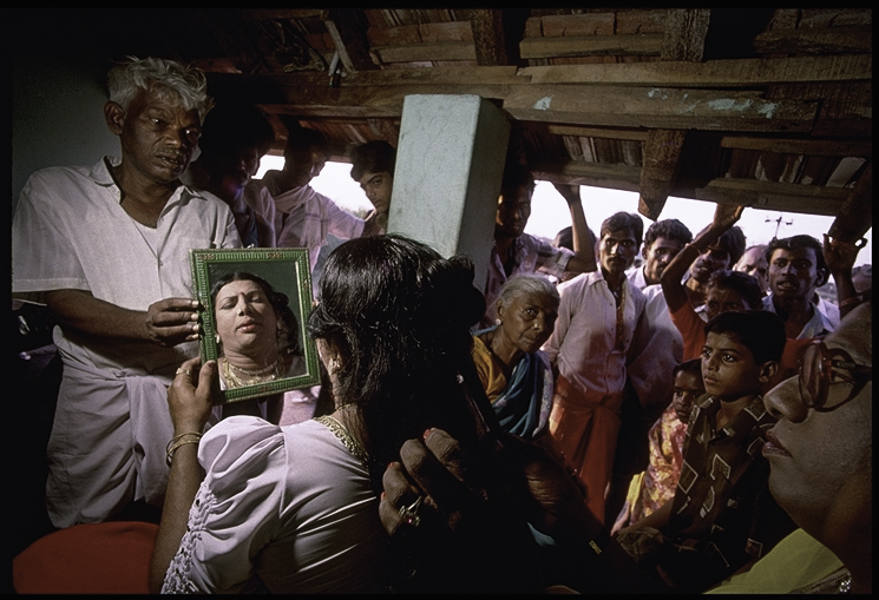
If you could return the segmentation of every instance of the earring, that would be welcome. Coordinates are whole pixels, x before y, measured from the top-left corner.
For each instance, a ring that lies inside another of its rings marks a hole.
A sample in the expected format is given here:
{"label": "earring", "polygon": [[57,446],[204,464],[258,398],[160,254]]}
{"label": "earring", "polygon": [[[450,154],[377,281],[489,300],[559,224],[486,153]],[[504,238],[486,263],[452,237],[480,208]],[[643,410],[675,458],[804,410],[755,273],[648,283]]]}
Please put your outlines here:
{"label": "earring", "polygon": [[215,337],[216,344],[217,346],[221,345],[221,338],[219,334],[216,334]]}
{"label": "earring", "polygon": [[495,320],[495,324],[499,326],[502,324],[502,320],[500,318],[496,318]]}

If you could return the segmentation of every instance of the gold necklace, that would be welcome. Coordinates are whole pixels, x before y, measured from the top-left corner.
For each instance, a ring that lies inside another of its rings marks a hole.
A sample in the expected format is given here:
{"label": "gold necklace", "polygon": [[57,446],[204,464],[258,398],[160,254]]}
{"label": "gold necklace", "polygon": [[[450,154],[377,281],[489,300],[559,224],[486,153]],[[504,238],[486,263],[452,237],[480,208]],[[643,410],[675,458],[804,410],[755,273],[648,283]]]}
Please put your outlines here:
{"label": "gold necklace", "polygon": [[[262,369],[251,371],[232,365],[225,356],[222,360],[222,371],[224,379],[230,387],[241,387],[273,381],[278,378],[281,373],[281,362],[280,357],[273,363]],[[237,371],[241,375],[236,374]]]}

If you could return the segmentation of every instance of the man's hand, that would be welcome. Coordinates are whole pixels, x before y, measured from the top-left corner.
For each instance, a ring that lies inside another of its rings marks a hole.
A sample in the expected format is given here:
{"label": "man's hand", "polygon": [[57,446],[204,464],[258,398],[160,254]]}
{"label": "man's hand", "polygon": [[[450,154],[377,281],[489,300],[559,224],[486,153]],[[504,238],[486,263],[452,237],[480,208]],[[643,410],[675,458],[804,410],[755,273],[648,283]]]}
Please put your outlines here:
{"label": "man's hand", "polygon": [[721,203],[717,203],[716,208],[711,227],[716,230],[721,231],[726,231],[738,222],[745,208],[745,205],[733,205]]}
{"label": "man's hand", "polygon": [[198,340],[199,331],[198,314],[196,310],[200,304],[195,300],[184,298],[166,298],[150,305],[146,312],[144,325],[148,339],[164,347],[172,347],[184,342]]}
{"label": "man's hand", "polygon": [[851,273],[859,251],[862,246],[852,243],[845,242],[837,238],[832,238],[828,235],[824,233],[823,250],[825,261],[829,270],[830,274],[837,275],[843,273]]}
{"label": "man's hand", "polygon": [[572,185],[557,183],[553,183],[555,188],[566,201],[569,205],[574,202],[581,202],[580,193],[580,187],[577,185]]}

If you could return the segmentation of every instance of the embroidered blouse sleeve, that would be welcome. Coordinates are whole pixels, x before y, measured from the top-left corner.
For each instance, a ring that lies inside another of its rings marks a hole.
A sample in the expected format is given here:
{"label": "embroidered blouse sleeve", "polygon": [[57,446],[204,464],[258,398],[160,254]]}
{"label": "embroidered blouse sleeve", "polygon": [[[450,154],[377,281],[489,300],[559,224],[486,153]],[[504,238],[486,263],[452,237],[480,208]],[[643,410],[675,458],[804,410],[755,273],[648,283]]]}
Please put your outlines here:
{"label": "embroidered blouse sleeve", "polygon": [[258,418],[238,416],[229,418],[216,425],[203,437],[199,449],[199,460],[206,472],[189,514],[187,530],[165,576],[162,593],[209,593],[241,591],[254,575],[254,562],[261,549],[272,539],[279,525],[279,516],[283,502],[287,469],[283,435],[280,428]]}

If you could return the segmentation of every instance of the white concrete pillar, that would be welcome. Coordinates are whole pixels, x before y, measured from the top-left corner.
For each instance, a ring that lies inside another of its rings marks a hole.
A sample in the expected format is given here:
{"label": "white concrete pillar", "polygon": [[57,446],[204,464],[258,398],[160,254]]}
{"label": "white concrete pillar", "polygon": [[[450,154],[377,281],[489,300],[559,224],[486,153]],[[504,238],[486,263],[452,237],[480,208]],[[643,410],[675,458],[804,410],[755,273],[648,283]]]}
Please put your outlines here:
{"label": "white concrete pillar", "polygon": [[445,257],[458,253],[468,255],[476,266],[475,286],[484,289],[487,265],[493,241],[493,230],[511,125],[502,111],[490,102],[476,95],[408,95],[404,101],[387,231],[403,234],[428,244]]}

